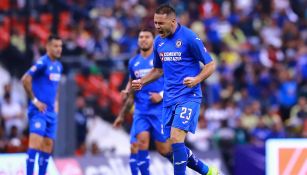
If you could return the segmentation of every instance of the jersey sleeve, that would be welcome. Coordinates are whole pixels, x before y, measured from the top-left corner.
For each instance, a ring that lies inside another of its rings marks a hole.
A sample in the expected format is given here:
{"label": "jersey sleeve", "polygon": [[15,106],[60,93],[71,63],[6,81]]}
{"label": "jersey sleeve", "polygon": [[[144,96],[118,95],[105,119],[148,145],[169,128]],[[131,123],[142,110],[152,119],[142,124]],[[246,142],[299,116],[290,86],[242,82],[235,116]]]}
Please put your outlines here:
{"label": "jersey sleeve", "polygon": [[27,72],[28,75],[33,76],[37,75],[38,73],[43,71],[45,69],[46,65],[46,64],[43,59],[38,60],[34,65],[31,66],[31,67]]}
{"label": "jersey sleeve", "polygon": [[154,47],[153,49],[154,55],[153,64],[154,68],[162,68],[162,62],[160,58],[159,54],[157,50],[157,45],[158,45],[157,43],[158,39],[155,39]]}
{"label": "jersey sleeve", "polygon": [[212,59],[210,55],[207,51],[203,43],[200,38],[199,38],[194,34],[195,35],[191,35],[189,38],[190,53],[192,53],[193,57],[204,64],[206,64],[212,61]]}
{"label": "jersey sleeve", "polygon": [[136,79],[135,74],[134,76],[134,71],[132,69],[132,64],[133,66],[132,60],[133,59],[129,60],[128,69],[129,74],[129,78],[133,79],[132,80]]}

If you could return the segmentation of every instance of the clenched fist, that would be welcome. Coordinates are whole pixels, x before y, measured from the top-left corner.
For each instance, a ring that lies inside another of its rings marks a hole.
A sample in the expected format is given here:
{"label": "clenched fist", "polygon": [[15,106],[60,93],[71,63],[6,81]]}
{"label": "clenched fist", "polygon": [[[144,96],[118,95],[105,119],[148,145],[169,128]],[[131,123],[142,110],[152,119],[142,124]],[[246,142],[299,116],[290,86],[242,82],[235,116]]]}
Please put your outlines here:
{"label": "clenched fist", "polygon": [[131,85],[134,90],[141,90],[143,85],[142,81],[140,80],[142,79],[137,79],[139,80],[134,80],[132,81],[132,85]]}

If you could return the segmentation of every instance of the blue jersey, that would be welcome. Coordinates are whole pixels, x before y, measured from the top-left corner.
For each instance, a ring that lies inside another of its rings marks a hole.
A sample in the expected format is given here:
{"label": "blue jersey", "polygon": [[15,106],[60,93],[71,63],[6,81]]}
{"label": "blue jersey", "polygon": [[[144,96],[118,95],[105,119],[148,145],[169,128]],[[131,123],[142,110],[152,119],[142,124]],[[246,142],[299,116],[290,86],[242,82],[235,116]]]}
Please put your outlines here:
{"label": "blue jersey", "polygon": [[[62,64],[58,61],[57,60],[53,61],[51,60],[47,54],[46,54],[39,59],[36,64],[33,65],[27,72],[28,75],[32,76],[32,90],[36,98],[47,105],[47,112],[54,112],[54,106],[56,98],[57,91],[63,68],[62,69]],[[34,106],[32,102],[30,102],[29,107],[29,111],[37,111],[38,109]]]}
{"label": "blue jersey", "polygon": [[164,106],[169,106],[175,104],[179,102],[183,102],[189,100],[200,102],[202,95],[200,84],[197,85],[192,88],[190,88],[183,84],[184,78],[189,77],[194,77],[198,75],[201,70],[199,61],[206,64],[212,61],[212,59],[209,54],[206,50],[201,40],[197,36],[194,32],[187,28],[179,24],[174,34],[166,38],[162,38],[159,36],[155,39],[154,46],[154,67],[158,68],[162,68],[164,72],[164,96],[163,98]]}
{"label": "blue jersey", "polygon": [[[150,99],[150,93],[153,92],[159,93],[159,92],[163,91],[163,78],[159,78],[159,79],[143,87],[140,91],[136,91],[134,100],[135,104],[135,110],[134,114],[156,115],[161,116],[162,110],[162,102],[158,103],[152,103]],[[132,80],[139,79],[143,77],[150,72],[153,67],[153,59],[154,57],[153,52],[148,58],[144,58],[139,54],[133,58],[129,61],[129,71],[130,77]]]}

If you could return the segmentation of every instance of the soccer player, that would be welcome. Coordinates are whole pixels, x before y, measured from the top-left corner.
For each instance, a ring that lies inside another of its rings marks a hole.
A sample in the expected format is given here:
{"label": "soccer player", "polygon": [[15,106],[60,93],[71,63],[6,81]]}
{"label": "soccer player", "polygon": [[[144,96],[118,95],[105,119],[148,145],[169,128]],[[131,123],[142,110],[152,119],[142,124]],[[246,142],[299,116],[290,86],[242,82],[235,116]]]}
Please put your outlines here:
{"label": "soccer player", "polygon": [[28,96],[31,100],[28,107],[29,129],[30,130],[28,156],[26,164],[27,166],[27,175],[33,175],[35,158],[36,154],[39,153],[38,165],[39,163],[39,175],[45,175],[46,173],[49,158],[52,152],[55,136],[56,136],[58,104],[57,100],[58,96],[58,87],[61,76],[62,70],[63,69],[61,63],[56,59],[60,58],[62,50],[62,40],[58,36],[50,35],[47,41],[46,49],[47,53],[38,60],[22,77],[22,82]]}
{"label": "soccer player", "polygon": [[[159,78],[164,74],[163,118],[163,133],[170,141],[172,145],[174,172],[175,175],[185,175],[189,157],[186,153],[187,148],[184,143],[187,132],[195,133],[198,121],[202,93],[199,83],[209,77],[215,71],[215,63],[210,56],[203,45],[202,41],[198,38],[196,34],[186,27],[179,24],[176,20],[176,12],[170,5],[162,5],[156,9],[154,16],[154,24],[160,36],[155,39],[154,46],[154,68],[145,76],[140,79],[134,80],[131,83],[132,89],[139,90],[146,87],[145,85]],[[218,174],[218,169],[205,166],[203,174],[212,175]],[[199,61],[203,63],[204,66],[201,70]]]}
{"label": "soccer player", "polygon": [[[121,92],[125,93],[126,100],[117,118],[114,123],[114,127],[118,127],[123,123],[125,114],[130,110],[134,100],[135,104],[135,109],[133,122],[131,132],[131,145],[130,166],[132,175],[137,175],[139,169],[143,175],[149,173],[149,159],[145,159],[148,155],[148,151],[150,136],[153,136],[155,140],[155,144],[158,152],[172,162],[173,162],[173,156],[171,152],[171,145],[161,133],[162,117],[162,103],[161,101],[163,97],[163,78],[160,78],[144,88],[140,91],[133,92],[130,88],[132,80],[144,77],[153,67],[153,43],[154,33],[147,29],[143,29],[139,34],[138,43],[140,49],[140,53],[129,61],[129,72],[130,78],[125,90]],[[188,157],[188,167],[202,174],[206,174],[208,171],[208,167],[193,155],[192,151],[187,148],[186,153]]]}
{"label": "soccer player", "polygon": [[114,123],[114,127],[119,127],[124,120],[125,115],[131,107],[134,100],[135,107],[132,127],[131,130],[131,145],[130,166],[132,175],[137,175],[139,169],[142,175],[149,175],[149,165],[150,163],[148,151],[149,147],[150,137],[154,138],[157,149],[161,154],[166,156],[170,151],[170,147],[165,144],[166,139],[161,133],[161,129],[162,120],[161,122],[162,111],[163,77],[153,82],[140,91],[134,92],[130,91],[130,85],[132,80],[144,77],[153,67],[153,47],[154,33],[148,29],[142,29],[139,34],[138,38],[138,42],[140,53],[129,61],[129,72],[130,78],[125,92],[128,92],[128,96],[120,113]]}

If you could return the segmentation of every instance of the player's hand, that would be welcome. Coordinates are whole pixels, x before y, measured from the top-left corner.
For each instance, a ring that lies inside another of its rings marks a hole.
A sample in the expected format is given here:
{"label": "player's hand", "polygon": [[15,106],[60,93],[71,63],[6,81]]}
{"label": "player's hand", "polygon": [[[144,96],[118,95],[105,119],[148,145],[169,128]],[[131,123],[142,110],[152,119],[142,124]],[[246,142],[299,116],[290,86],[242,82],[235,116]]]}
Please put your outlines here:
{"label": "player's hand", "polygon": [[151,92],[149,93],[150,95],[150,100],[154,103],[158,103],[162,101],[162,96],[158,93]]}
{"label": "player's hand", "polygon": [[124,99],[124,102],[127,98],[129,93],[129,91],[125,89],[123,90],[122,90],[120,94],[123,101]]}
{"label": "player's hand", "polygon": [[134,90],[141,90],[143,85],[142,81],[140,80],[142,79],[137,79],[139,80],[133,80],[131,85]]}
{"label": "player's hand", "polygon": [[184,77],[183,84],[184,84],[188,87],[191,88],[198,84],[199,83],[196,78],[197,77],[186,77],[185,79]]}
{"label": "player's hand", "polygon": [[47,105],[42,102],[38,100],[34,100],[33,103],[38,109],[40,112],[45,113],[47,108]]}
{"label": "player's hand", "polygon": [[115,128],[117,128],[121,127],[122,124],[124,120],[123,117],[120,116],[119,115],[113,123],[113,127]]}

